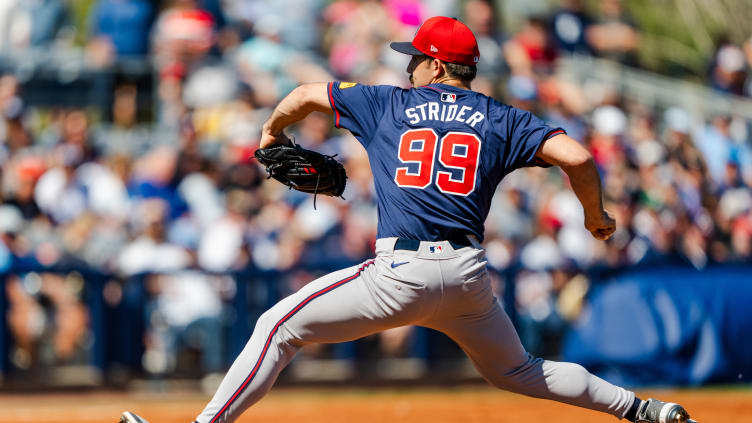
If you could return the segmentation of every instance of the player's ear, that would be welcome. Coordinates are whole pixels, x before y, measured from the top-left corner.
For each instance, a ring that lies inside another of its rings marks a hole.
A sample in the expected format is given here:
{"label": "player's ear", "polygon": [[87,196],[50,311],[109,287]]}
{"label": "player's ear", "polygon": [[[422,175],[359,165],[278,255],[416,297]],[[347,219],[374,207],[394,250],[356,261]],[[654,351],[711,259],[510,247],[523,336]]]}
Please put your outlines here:
{"label": "player's ear", "polygon": [[434,58],[431,64],[434,77],[439,77],[445,74],[446,74],[446,70],[445,65],[443,62],[438,59]]}

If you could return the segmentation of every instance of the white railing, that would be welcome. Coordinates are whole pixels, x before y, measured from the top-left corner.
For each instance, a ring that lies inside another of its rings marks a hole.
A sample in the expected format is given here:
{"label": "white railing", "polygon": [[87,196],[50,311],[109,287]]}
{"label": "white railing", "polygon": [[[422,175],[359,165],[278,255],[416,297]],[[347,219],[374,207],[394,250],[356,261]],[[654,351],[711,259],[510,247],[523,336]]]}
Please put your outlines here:
{"label": "white railing", "polygon": [[572,56],[560,59],[558,74],[582,86],[591,81],[603,83],[618,90],[626,99],[650,106],[661,107],[680,106],[695,116],[712,116],[718,114],[733,115],[752,120],[752,99],[722,93],[706,86],[625,66],[616,62],[585,56]]}

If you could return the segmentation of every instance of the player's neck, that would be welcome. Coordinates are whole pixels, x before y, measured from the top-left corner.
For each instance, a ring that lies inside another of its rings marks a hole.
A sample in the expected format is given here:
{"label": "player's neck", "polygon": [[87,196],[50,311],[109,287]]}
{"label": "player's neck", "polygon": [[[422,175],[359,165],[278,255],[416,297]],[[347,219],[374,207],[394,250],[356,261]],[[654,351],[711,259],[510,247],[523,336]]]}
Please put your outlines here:
{"label": "player's neck", "polygon": [[433,80],[428,84],[442,83],[440,84],[448,85],[464,89],[471,90],[470,83],[458,79],[452,78],[447,78],[441,77]]}

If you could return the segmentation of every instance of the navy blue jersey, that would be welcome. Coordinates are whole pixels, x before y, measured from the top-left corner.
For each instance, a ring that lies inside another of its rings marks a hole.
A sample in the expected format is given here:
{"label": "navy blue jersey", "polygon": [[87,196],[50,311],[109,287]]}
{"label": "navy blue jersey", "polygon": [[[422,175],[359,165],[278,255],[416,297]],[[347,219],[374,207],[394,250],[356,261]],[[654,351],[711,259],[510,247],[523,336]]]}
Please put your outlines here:
{"label": "navy blue jersey", "polygon": [[496,187],[504,176],[517,168],[545,164],[537,161],[535,154],[543,141],[564,131],[560,128],[552,128],[530,113],[500,103],[480,93],[443,84],[435,84],[408,90],[390,86],[372,86],[343,82],[332,82],[327,87],[336,126],[349,130],[367,151],[374,179],[378,201],[378,237],[398,237],[430,241],[450,239],[459,234],[472,234],[483,240],[484,225]]}

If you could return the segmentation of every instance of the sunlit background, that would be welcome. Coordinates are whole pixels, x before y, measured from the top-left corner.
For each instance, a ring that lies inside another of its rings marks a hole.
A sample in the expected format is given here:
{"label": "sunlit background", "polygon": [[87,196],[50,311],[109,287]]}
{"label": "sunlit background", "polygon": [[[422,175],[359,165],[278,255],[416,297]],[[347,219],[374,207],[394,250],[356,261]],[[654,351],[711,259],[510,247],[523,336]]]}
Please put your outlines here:
{"label": "sunlit background", "polygon": [[[752,381],[752,101],[752,3],[746,1],[660,0],[597,1],[317,0],[1,0],[0,5],[0,257],[0,390],[76,387],[166,386],[179,380],[210,392],[247,340],[258,316],[273,303],[321,275],[371,258],[376,234],[375,195],[365,152],[349,133],[334,129],[330,117],[315,113],[288,132],[302,146],[335,155],[345,163],[349,177],[344,199],[313,198],[268,180],[260,165],[248,160],[258,144],[261,126],[279,100],[301,83],[337,80],[407,87],[407,57],[389,50],[387,42],[410,40],[421,22],[433,15],[457,16],[475,32],[482,53],[473,89],[535,113],[588,147],[602,175],[606,206],[617,218],[618,230],[609,242],[596,242],[583,227],[582,209],[560,170],[535,168],[516,171],[501,183],[487,221],[485,244],[495,288],[529,352],[549,358],[576,361],[607,380],[632,386],[725,384]],[[457,346],[442,334],[408,326],[345,344],[306,347],[281,377],[282,385],[314,381],[375,382],[408,380],[430,382],[481,381]]]}

